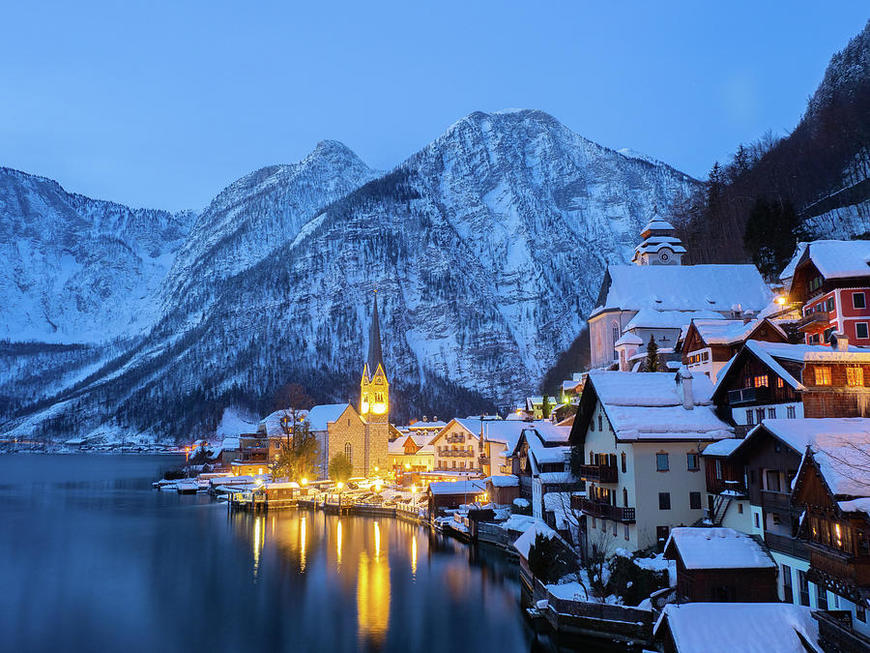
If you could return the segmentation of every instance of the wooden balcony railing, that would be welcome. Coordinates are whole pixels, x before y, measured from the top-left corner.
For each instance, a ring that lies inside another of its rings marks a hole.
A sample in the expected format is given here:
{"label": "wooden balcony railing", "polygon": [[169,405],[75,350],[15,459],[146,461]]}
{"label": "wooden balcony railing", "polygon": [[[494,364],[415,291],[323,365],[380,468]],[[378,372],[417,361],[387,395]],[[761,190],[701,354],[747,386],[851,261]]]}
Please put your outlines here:
{"label": "wooden balcony railing", "polygon": [[581,510],[589,516],[602,518],[627,523],[635,523],[635,507],[626,507],[614,506],[610,504],[591,500],[581,496],[572,495],[571,500],[571,504],[572,508]]}
{"label": "wooden balcony railing", "polygon": [[788,536],[775,534],[767,532],[764,535],[764,541],[768,548],[805,560],[809,560],[810,556],[810,550],[806,543],[802,540]]}
{"label": "wooden balcony railing", "polygon": [[765,386],[751,387],[732,390],[728,391],[728,397],[729,405],[734,406],[766,401],[771,397],[770,388]]}
{"label": "wooden balcony railing", "polygon": [[618,471],[615,466],[599,465],[580,465],[580,474],[582,480],[602,483],[618,483]]}

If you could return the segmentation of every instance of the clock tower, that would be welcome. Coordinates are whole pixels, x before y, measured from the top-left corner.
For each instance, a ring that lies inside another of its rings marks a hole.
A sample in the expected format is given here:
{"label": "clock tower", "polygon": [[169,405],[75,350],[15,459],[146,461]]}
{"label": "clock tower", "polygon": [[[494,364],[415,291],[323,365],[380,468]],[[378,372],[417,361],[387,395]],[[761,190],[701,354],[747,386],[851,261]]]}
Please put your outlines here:
{"label": "clock tower", "polygon": [[642,243],[636,247],[632,262],[638,265],[681,265],[683,255],[687,252],[676,233],[676,229],[668,222],[654,213],[653,216],[641,232]]}

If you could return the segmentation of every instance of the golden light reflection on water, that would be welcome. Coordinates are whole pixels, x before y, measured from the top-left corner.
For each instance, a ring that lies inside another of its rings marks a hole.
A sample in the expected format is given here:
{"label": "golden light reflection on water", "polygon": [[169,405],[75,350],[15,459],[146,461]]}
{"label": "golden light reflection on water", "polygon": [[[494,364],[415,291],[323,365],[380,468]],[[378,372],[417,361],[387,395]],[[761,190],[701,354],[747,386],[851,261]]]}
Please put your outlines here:
{"label": "golden light reflection on water", "polygon": [[340,519],[337,524],[336,535],[336,544],[337,568],[340,569],[342,561],[342,524]]}
{"label": "golden light reflection on water", "polygon": [[253,534],[253,549],[254,565],[253,572],[255,581],[259,573],[260,555],[265,542],[264,517],[256,517],[254,521]]}
{"label": "golden light reflection on water", "polygon": [[412,535],[411,542],[411,572],[413,577],[416,577],[417,567],[417,540],[416,535]]}
{"label": "golden light reflection on water", "polygon": [[390,569],[387,556],[381,556],[381,531],[379,522],[373,522],[373,535],[374,557],[370,557],[367,548],[360,550],[357,579],[357,609],[359,637],[377,646],[384,642],[389,623],[391,590],[389,573]]}
{"label": "golden light reflection on water", "polygon": [[307,521],[307,517],[303,516],[300,518],[299,539],[300,565],[300,571],[304,573],[306,566],[306,555],[307,535],[306,531]]}

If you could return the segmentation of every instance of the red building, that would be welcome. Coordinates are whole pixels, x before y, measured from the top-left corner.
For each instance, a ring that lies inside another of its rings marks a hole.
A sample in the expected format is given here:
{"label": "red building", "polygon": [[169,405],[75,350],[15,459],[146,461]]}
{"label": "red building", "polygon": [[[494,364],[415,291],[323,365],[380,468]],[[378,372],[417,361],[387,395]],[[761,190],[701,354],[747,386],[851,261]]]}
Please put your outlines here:
{"label": "red building", "polygon": [[827,343],[834,332],[843,332],[850,341],[858,345],[870,346],[870,250],[870,241],[853,241],[817,241],[806,244],[795,265],[789,291],[789,301],[801,304],[803,317],[798,324],[807,344]]}

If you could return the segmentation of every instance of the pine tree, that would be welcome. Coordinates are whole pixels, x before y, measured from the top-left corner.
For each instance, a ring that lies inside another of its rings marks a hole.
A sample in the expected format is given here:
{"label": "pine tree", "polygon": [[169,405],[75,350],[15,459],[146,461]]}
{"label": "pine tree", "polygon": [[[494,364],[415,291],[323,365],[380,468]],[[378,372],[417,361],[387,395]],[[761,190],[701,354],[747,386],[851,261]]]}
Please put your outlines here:
{"label": "pine tree", "polygon": [[542,415],[543,419],[549,418],[551,411],[551,407],[548,396],[546,392],[544,392],[542,406]]}
{"label": "pine tree", "polygon": [[646,361],[645,372],[657,372],[659,367],[658,347],[652,334],[647,345]]}

